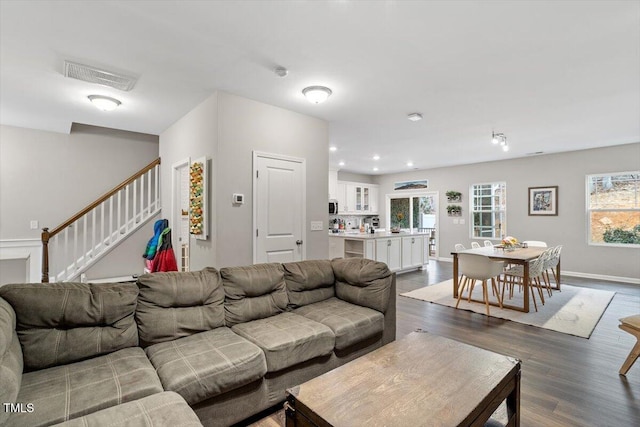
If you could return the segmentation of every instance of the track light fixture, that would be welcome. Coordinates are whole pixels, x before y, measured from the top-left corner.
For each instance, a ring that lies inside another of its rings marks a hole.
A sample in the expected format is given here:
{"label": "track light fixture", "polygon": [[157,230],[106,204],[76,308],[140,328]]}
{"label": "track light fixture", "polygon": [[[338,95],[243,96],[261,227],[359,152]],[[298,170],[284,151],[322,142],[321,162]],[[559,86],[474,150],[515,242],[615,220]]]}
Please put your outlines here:
{"label": "track light fixture", "polygon": [[494,131],[492,131],[492,142],[495,146],[499,144],[502,148],[506,153],[509,149],[507,142],[507,138],[505,134],[503,133],[497,133]]}

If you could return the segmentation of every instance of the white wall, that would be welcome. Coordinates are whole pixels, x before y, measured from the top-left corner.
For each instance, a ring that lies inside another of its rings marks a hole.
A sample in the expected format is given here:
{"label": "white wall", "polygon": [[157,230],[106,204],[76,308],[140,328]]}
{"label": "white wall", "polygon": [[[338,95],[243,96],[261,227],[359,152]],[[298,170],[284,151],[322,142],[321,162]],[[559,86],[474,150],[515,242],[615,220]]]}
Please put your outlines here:
{"label": "white wall", "polygon": [[[65,134],[6,126],[0,126],[0,221],[0,240],[39,238],[42,227],[54,228],[143,167],[158,157],[158,136],[73,124],[70,134]],[[30,230],[30,220],[39,220],[39,230]]]}
{"label": "white wall", "polygon": [[[219,123],[220,127],[217,164],[218,172],[216,185],[218,202],[218,261],[221,266],[244,265],[252,263],[252,241],[253,237],[252,222],[252,150],[302,158],[306,159],[306,218],[304,242],[308,259],[328,258],[328,237],[327,233],[328,215],[327,203],[328,185],[328,124],[321,120],[237,96],[220,92]],[[232,206],[232,193],[244,193],[248,202],[238,207]],[[312,221],[323,221],[325,230],[311,232],[308,225]]]}
{"label": "white wall", "polygon": [[371,175],[360,174],[343,171],[338,171],[338,181],[344,181],[364,183],[373,184],[375,178]]}
{"label": "white wall", "polygon": [[[218,124],[218,97],[216,92],[171,126],[160,135],[160,155],[162,162],[161,184],[163,209],[162,216],[170,220],[171,210],[172,188],[172,165],[187,158],[196,159],[202,157],[209,157],[209,176],[210,182],[216,180],[215,160],[217,156]],[[216,225],[215,198],[215,186],[210,184],[209,189],[208,224],[209,238],[205,240],[197,240],[191,237],[189,241],[190,249],[190,267],[193,271],[216,265],[216,247],[215,243],[217,238]],[[173,232],[172,237],[174,250],[178,261],[177,232]],[[178,224],[169,223],[173,230]]]}
{"label": "white wall", "polygon": [[[469,193],[471,184],[500,181],[507,182],[507,233],[521,240],[542,240],[551,245],[564,244],[562,255],[562,270],[585,274],[640,279],[640,249],[634,248],[605,247],[588,245],[586,241],[587,219],[585,204],[585,177],[589,174],[640,170],[640,143],[611,147],[452,167],[379,176],[377,180],[380,185],[380,206],[385,207],[386,194],[394,193],[393,182],[415,179],[428,179],[430,191],[439,191],[440,220],[439,251],[441,257],[447,258],[458,242],[470,247]],[[558,216],[543,217],[537,216],[528,216],[528,187],[550,186],[559,185]],[[447,202],[445,194],[446,190],[456,190],[463,193],[462,203],[465,225],[453,224],[453,218],[446,215]],[[381,223],[386,224],[386,211],[381,210]]]}
{"label": "white wall", "polygon": [[[302,158],[306,158],[307,186],[307,221],[304,241],[307,246],[307,259],[326,258],[328,254],[327,220],[328,164],[328,125],[324,121],[223,92],[217,92],[160,135],[160,151],[163,164],[177,161],[187,157],[209,156],[213,159],[211,176],[210,237],[207,241],[197,241],[190,249],[192,271],[208,266],[220,267],[252,264],[252,154],[254,150]],[[165,168],[162,177],[164,206],[169,203],[171,195],[169,188],[170,178]],[[310,232],[309,221],[322,221],[325,225],[323,232]],[[245,204],[235,207],[231,202],[233,193],[245,194]]]}
{"label": "white wall", "polygon": [[[143,134],[78,124],[74,124],[69,134],[65,134],[0,125],[0,242],[9,242],[14,246],[23,241],[27,244],[40,237],[42,227],[54,228],[158,157],[158,136]],[[142,271],[142,255],[147,241],[153,233],[152,222],[151,228],[147,225],[135,234],[131,241],[116,249],[104,259],[100,260],[90,271],[110,276],[130,274]],[[37,220],[40,226],[35,230],[30,230],[30,220]],[[39,282],[40,276],[28,280]]]}

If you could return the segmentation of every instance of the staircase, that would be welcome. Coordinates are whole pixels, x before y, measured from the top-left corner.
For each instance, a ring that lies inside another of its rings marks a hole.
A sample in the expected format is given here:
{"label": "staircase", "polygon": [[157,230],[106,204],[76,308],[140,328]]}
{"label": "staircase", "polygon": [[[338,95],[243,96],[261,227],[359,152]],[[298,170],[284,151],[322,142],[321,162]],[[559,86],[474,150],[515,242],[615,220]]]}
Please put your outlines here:
{"label": "staircase", "polygon": [[151,219],[161,210],[160,197],[160,178],[159,174],[160,162],[159,158],[148,165],[60,225],[49,232],[49,228],[42,228],[42,282],[77,281],[81,274],[88,269]]}

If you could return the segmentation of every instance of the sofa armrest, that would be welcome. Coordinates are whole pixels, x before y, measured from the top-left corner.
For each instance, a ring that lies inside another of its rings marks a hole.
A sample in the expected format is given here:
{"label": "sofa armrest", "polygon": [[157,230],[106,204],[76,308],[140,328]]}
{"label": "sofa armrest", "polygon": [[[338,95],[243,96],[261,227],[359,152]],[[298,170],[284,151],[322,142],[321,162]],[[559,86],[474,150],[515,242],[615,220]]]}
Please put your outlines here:
{"label": "sofa armrest", "polygon": [[396,278],[396,273],[392,273],[391,289],[390,290],[388,306],[384,314],[384,327],[382,340],[384,345],[390,343],[396,339]]}

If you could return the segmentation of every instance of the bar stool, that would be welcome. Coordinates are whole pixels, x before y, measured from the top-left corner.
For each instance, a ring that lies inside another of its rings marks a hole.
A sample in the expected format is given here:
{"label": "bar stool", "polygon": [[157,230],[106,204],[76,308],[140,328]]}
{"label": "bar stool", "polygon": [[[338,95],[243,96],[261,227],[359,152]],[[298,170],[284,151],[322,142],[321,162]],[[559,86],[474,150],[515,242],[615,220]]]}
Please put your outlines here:
{"label": "bar stool", "polygon": [[619,328],[635,336],[637,341],[620,369],[619,374],[624,376],[628,371],[640,355],[640,314],[619,319],[620,323]]}

